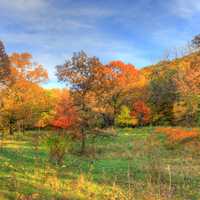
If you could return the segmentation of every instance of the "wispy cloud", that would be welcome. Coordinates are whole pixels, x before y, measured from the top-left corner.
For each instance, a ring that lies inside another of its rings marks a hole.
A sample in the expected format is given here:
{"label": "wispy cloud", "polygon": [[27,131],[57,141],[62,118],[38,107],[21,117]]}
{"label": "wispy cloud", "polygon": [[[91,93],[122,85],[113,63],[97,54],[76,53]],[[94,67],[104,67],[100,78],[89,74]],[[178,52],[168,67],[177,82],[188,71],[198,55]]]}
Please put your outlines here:
{"label": "wispy cloud", "polygon": [[172,1],[168,1],[170,2],[170,6],[169,7],[174,15],[184,18],[189,18],[193,16],[199,12],[200,12],[200,1],[198,0],[170,0]]}
{"label": "wispy cloud", "polygon": [[18,12],[24,12],[37,11],[44,8],[48,6],[48,1],[46,0],[15,0],[13,1],[1,0],[0,3],[1,8],[3,8],[7,10]]}

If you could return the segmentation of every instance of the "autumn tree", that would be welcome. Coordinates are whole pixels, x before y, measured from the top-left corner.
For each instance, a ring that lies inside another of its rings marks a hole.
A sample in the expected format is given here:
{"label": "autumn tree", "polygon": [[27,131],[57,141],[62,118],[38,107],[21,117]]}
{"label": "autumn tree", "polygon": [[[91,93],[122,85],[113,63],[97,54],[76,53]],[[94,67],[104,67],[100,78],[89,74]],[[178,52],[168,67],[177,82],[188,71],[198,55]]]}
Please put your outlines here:
{"label": "autumn tree", "polygon": [[35,123],[42,112],[44,112],[46,108],[45,107],[47,106],[46,101],[45,92],[42,88],[37,85],[35,85],[30,83],[26,83],[20,84],[21,83],[16,83],[11,88],[3,92],[3,104],[1,116],[2,116],[4,123],[9,129],[10,134],[13,134],[14,129],[18,127],[18,131],[19,130],[23,131],[26,128],[33,128]]}
{"label": "autumn tree", "polygon": [[10,61],[12,76],[15,80],[16,82],[21,81],[28,81],[32,83],[38,84],[44,82],[48,79],[48,73],[43,67],[43,66],[32,61],[32,55],[29,53],[20,53],[22,54],[17,53],[13,53],[10,57]]}
{"label": "autumn tree", "polygon": [[65,90],[63,92],[57,101],[57,104],[56,104],[53,118],[50,124],[56,128],[61,129],[63,130],[68,129],[74,125],[76,121],[77,116],[76,115],[74,106],[71,100],[70,99],[69,92]]}
{"label": "autumn tree", "polygon": [[150,109],[143,101],[139,100],[137,101],[133,104],[133,108],[131,114],[131,116],[135,119],[137,119],[137,124],[142,126],[148,124],[150,122],[151,116],[151,111]]}
{"label": "autumn tree", "polygon": [[62,65],[57,66],[57,76],[59,80],[65,82],[70,89],[71,95],[73,99],[74,106],[75,106],[79,116],[79,120],[77,123],[81,136],[81,152],[83,153],[85,150],[85,143],[88,131],[89,131],[90,127],[90,120],[93,116],[93,112],[89,105],[90,98],[88,98],[88,96],[91,92],[93,89],[95,81],[95,74],[96,68],[100,66],[101,64],[99,60],[95,57],[89,57],[82,51],[78,53],[74,53],[73,57],[69,60],[68,60]]}
{"label": "autumn tree", "polygon": [[14,129],[19,122],[22,127],[35,123],[35,120],[40,114],[44,108],[42,105],[46,105],[45,91],[37,84],[45,80],[49,77],[48,76],[47,71],[40,65],[36,64],[31,61],[32,56],[28,53],[24,53],[20,54],[15,53],[10,56],[11,76],[13,81],[11,86],[4,91],[3,96],[1,112],[1,116],[4,122],[9,128],[10,134],[13,134]]}
{"label": "autumn tree", "polygon": [[[192,61],[188,62],[181,66],[180,70],[178,70],[178,75],[175,80],[179,91],[180,91],[180,100],[179,100],[174,108],[174,113],[176,117],[177,117],[186,124],[189,125],[194,125],[195,121],[199,114],[200,101],[199,97],[200,91],[200,67],[199,69],[200,61],[200,55],[196,54],[191,60]],[[179,111],[182,106],[182,112]],[[181,118],[179,117],[177,116],[181,116]]]}
{"label": "autumn tree", "polygon": [[132,121],[133,121],[131,116],[131,112],[129,108],[127,106],[123,105],[121,108],[120,113],[116,116],[115,121],[115,125],[121,127],[129,127],[133,125]]}
{"label": "autumn tree", "polygon": [[39,130],[49,126],[51,126],[52,120],[55,119],[56,108],[58,103],[59,103],[61,96],[63,96],[63,92],[65,92],[61,89],[54,88],[56,89],[45,89],[44,92],[45,93],[44,95],[46,98],[46,102],[45,100],[46,105],[40,105],[43,107],[43,111],[39,117],[38,117],[36,122],[34,126],[39,129]]}
{"label": "autumn tree", "polygon": [[121,61],[113,61],[106,65],[101,69],[101,76],[100,82],[101,82],[100,86],[97,91],[99,92],[100,101],[101,101],[103,106],[106,111],[112,118],[112,124],[114,121],[115,117],[119,114],[120,108],[122,105],[126,105],[128,100],[129,101],[130,101],[131,93],[133,93],[133,91],[132,91],[136,85],[136,83],[138,80],[138,70],[131,64],[126,64]]}

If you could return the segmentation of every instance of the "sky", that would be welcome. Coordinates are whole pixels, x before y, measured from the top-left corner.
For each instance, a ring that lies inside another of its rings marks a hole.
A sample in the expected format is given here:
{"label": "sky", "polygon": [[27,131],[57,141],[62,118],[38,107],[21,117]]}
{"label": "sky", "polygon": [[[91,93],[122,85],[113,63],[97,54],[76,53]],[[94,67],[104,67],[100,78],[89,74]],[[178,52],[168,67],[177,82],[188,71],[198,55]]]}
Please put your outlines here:
{"label": "sky", "polygon": [[63,87],[63,84],[58,83],[55,73],[55,66],[63,63],[72,56],[73,52],[84,50],[89,56],[97,56],[104,63],[114,60],[121,60],[127,63],[131,63],[139,68],[155,63],[162,58],[164,52],[174,48],[182,47],[196,35],[200,33],[200,0],[100,0],[0,0],[0,38],[4,43],[9,54],[13,52],[30,52],[33,56],[33,60],[43,65],[49,71],[49,81],[43,85],[48,88],[57,87]]}

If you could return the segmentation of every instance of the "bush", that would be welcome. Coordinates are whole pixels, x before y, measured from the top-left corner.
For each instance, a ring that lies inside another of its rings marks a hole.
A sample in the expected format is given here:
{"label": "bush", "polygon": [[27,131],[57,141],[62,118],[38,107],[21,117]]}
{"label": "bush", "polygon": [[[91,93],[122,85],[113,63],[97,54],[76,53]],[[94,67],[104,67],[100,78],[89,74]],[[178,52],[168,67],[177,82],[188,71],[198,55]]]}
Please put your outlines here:
{"label": "bush", "polygon": [[167,136],[168,142],[172,143],[170,144],[184,143],[200,137],[200,134],[198,130],[194,129],[189,130],[185,130],[181,128],[157,128],[155,131],[155,132],[163,134]]}
{"label": "bush", "polygon": [[49,157],[50,161],[51,161],[57,164],[61,164],[63,162],[65,154],[70,151],[72,143],[72,140],[70,136],[69,135],[53,134],[51,135],[50,135],[48,139],[47,144],[49,151]]}
{"label": "bush", "polygon": [[122,106],[121,109],[120,114],[116,117],[115,121],[115,125],[121,127],[128,127],[133,125],[133,120],[130,114],[130,109],[126,106]]}

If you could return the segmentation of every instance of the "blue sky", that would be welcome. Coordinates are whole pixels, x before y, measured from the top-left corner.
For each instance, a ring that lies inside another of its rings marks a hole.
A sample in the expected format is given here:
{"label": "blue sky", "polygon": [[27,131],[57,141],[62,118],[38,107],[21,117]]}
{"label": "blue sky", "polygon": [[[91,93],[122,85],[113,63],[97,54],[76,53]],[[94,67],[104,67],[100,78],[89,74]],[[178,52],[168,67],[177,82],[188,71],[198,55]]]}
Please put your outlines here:
{"label": "blue sky", "polygon": [[43,86],[48,87],[61,87],[62,85],[57,82],[55,75],[55,65],[63,63],[65,59],[70,58],[73,52],[84,50],[90,55],[94,55],[100,58],[103,64],[111,60],[120,59],[126,62],[134,64],[138,68],[157,62],[163,55],[164,51],[184,46],[192,37],[200,32],[200,0],[101,0],[4,0],[0,0],[0,39],[4,41],[8,53],[15,52],[29,52],[33,55],[34,61],[43,64],[45,68],[49,71],[50,81]]}

